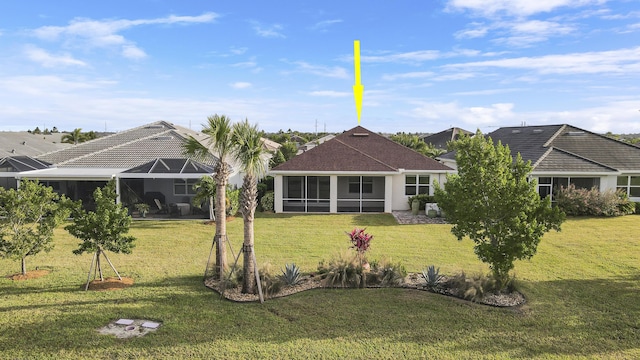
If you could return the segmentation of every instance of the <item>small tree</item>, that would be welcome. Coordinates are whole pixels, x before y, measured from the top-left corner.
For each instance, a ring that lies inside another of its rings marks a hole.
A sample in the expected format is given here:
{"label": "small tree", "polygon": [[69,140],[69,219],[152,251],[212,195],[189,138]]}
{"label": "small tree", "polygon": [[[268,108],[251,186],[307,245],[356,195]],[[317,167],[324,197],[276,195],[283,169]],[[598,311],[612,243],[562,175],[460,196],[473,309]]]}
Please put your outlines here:
{"label": "small tree", "polygon": [[557,207],[551,207],[549,198],[541,199],[536,190],[536,181],[528,179],[531,169],[530,162],[525,163],[519,153],[513,158],[508,147],[499,142],[495,147],[491,138],[486,138],[478,131],[474,137],[463,137],[454,144],[458,174],[448,176],[443,190],[436,182],[435,196],[439,206],[447,215],[447,220],[453,224],[451,232],[460,240],[467,235],[475,244],[474,250],[481,261],[488,263],[501,289],[506,285],[515,260],[528,259],[535,255],[541,236],[552,229],[559,231],[565,215]]}
{"label": "small tree", "polygon": [[215,208],[214,201],[216,194],[216,186],[215,179],[210,176],[205,175],[201,177],[197,183],[193,185],[193,189],[194,189],[196,193],[192,200],[192,204],[198,208],[201,208],[203,203],[207,202],[209,210],[209,219],[215,222]]}
{"label": "small tree", "polygon": [[73,253],[79,255],[85,252],[93,252],[94,256],[90,268],[85,290],[88,289],[89,281],[94,262],[96,264],[94,274],[99,273],[100,281],[104,280],[100,258],[102,254],[121,281],[122,279],[117,271],[107,256],[105,251],[130,254],[134,246],[134,236],[124,236],[129,230],[131,219],[126,208],[116,202],[115,183],[112,179],[104,188],[97,188],[93,194],[96,207],[95,211],[86,211],[82,209],[77,210],[72,224],[65,227],[68,232],[83,241]]}
{"label": "small tree", "polygon": [[68,199],[55,193],[51,187],[46,187],[36,181],[24,180],[20,182],[18,190],[0,188],[0,257],[20,260],[22,265],[22,275],[27,274],[25,257],[35,255],[42,251],[49,252],[53,247],[53,230],[69,215],[70,209]]}

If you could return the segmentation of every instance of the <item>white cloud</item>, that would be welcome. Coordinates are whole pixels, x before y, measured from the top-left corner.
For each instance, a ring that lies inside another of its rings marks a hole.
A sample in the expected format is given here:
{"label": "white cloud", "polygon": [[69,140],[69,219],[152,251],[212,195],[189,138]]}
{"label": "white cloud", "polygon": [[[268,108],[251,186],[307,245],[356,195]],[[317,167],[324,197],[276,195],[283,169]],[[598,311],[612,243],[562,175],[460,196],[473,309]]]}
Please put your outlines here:
{"label": "white cloud", "polygon": [[232,88],[237,89],[244,89],[252,87],[252,84],[248,82],[236,82],[229,84]]}
{"label": "white cloud", "polygon": [[575,53],[560,55],[550,55],[535,57],[524,57],[454,64],[445,65],[444,69],[477,68],[487,68],[492,67],[510,69],[520,69],[536,71],[541,74],[585,74],[608,73],[635,73],[640,72],[640,47],[598,52]]}
{"label": "white cloud", "polygon": [[86,63],[80,60],[74,58],[69,54],[53,55],[49,53],[43,49],[33,46],[27,46],[24,51],[25,54],[28,59],[41,65],[41,66],[49,68],[75,66],[85,67],[88,65]]}
{"label": "white cloud", "polygon": [[58,76],[49,75],[45,76],[17,76],[5,78],[0,78],[0,94],[3,90],[7,93],[19,94],[52,96],[78,92],[84,92],[91,89],[98,89],[110,87],[118,83],[107,80],[99,80],[91,81],[72,79],[68,79]]}
{"label": "white cloud", "polygon": [[234,55],[241,55],[247,52],[249,48],[245,47],[231,47],[230,49],[230,53]]}
{"label": "white cloud", "polygon": [[282,31],[285,28],[279,24],[274,24],[269,26],[265,26],[255,22],[253,27],[257,35],[261,37],[270,38],[286,38]]}
{"label": "white cloud", "polygon": [[600,4],[606,2],[606,0],[448,0],[447,9],[454,11],[468,11],[485,16],[492,16],[498,14],[505,14],[515,16],[528,16],[541,13],[547,13],[562,7],[580,7]]}
{"label": "white cloud", "polygon": [[492,124],[510,120],[515,117],[513,111],[514,105],[510,103],[497,103],[487,107],[478,106],[470,107],[463,107],[455,102],[444,103],[430,102],[422,102],[409,113],[414,117],[435,120],[445,120],[449,122],[456,120],[461,121],[468,126],[478,126]]}
{"label": "white cloud", "polygon": [[134,59],[142,59],[146,57],[147,55],[143,50],[139,48],[134,45],[128,44],[130,45],[124,45],[122,49],[122,54],[125,58]]}
{"label": "white cloud", "polygon": [[400,79],[411,79],[426,78],[430,78],[435,76],[434,72],[427,71],[425,72],[413,72],[397,74],[384,74],[382,77],[383,80],[390,81],[394,81]]}
{"label": "white cloud", "polygon": [[31,34],[43,40],[54,41],[64,41],[66,46],[85,48],[98,48],[121,47],[120,51],[124,57],[139,59],[146,55],[142,49],[137,48],[134,44],[118,33],[124,30],[138,26],[149,25],[161,25],[203,23],[208,23],[214,21],[218,16],[217,14],[210,12],[195,16],[180,16],[172,15],[162,18],[129,20],[125,19],[117,20],[95,20],[83,18],[76,18],[69,22],[68,26],[45,26],[32,30]]}
{"label": "white cloud", "polygon": [[298,72],[307,73],[315,75],[325,77],[346,79],[351,77],[345,68],[336,66],[332,67],[319,65],[315,65],[302,61],[290,62],[297,67],[293,72]]}
{"label": "white cloud", "polygon": [[340,19],[333,19],[331,20],[326,20],[318,22],[312,26],[311,27],[312,30],[327,31],[327,28],[335,24],[341,23],[344,21]]}
{"label": "white cloud", "polygon": [[501,42],[513,46],[519,46],[517,47],[527,46],[533,43],[542,42],[553,36],[560,36],[570,34],[576,30],[575,26],[550,21],[530,20],[504,24],[500,25],[502,27],[507,28],[509,35],[495,40],[497,42]]}
{"label": "white cloud", "polygon": [[329,97],[336,98],[353,96],[353,93],[349,92],[343,92],[327,90],[323,90],[325,91],[313,91],[308,93],[308,95],[314,96],[325,97]]}

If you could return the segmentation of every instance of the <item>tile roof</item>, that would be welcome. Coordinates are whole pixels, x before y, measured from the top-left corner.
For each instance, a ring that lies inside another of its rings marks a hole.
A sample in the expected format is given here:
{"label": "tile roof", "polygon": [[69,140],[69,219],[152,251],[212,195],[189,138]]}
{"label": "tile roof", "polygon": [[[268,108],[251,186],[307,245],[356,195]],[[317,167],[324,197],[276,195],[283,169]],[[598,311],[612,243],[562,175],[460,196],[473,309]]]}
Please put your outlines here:
{"label": "tile roof", "polygon": [[70,147],[72,144],[61,143],[61,139],[64,133],[53,133],[48,135],[40,134],[34,134],[26,132],[10,132],[2,131],[0,134],[0,158],[8,156],[29,156],[34,157],[46,153]]}
{"label": "tile roof", "polygon": [[436,161],[364,128],[357,126],[303,153],[276,167],[271,171],[309,171],[332,172],[346,171],[355,172],[396,172],[400,169],[411,170],[420,170],[443,171],[451,170],[450,168]]}
{"label": "tile roof", "polygon": [[[582,172],[640,171],[640,148],[614,139],[569,125],[562,125],[531,126],[519,127],[504,127],[486,135],[496,143],[499,141],[503,144],[508,145],[513,155],[520,153],[524,161],[530,160],[535,171]],[[444,159],[455,159],[455,153],[451,152],[440,157]]]}
{"label": "tile roof", "polygon": [[[182,144],[190,135],[202,142],[208,139],[206,135],[163,121],[159,121],[75,145],[69,148],[41,155],[37,159],[54,164],[58,167],[111,168],[131,168],[159,158],[184,158]],[[205,163],[214,164],[216,159],[212,156]]]}

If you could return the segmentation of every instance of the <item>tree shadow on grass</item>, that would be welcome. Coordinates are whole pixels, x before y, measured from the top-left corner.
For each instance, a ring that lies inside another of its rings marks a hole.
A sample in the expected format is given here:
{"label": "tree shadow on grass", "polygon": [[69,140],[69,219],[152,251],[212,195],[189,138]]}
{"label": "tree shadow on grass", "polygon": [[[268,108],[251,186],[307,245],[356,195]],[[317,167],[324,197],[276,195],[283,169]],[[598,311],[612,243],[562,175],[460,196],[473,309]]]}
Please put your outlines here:
{"label": "tree shadow on grass", "polygon": [[[81,344],[92,344],[91,350],[105,356],[126,352],[132,356],[150,356],[166,354],[167,349],[180,349],[203,346],[210,354],[225,357],[224,349],[237,351],[243,344],[250,344],[264,356],[277,355],[282,351],[305,351],[305,345],[336,341],[344,346],[360,346],[363,339],[383,349],[405,346],[414,349],[435,349],[449,353],[515,357],[548,356],[600,356],[612,352],[637,348],[640,344],[640,303],[637,299],[639,276],[614,279],[566,280],[524,283],[525,293],[529,292],[529,304],[516,310],[496,308],[470,303],[423,291],[403,289],[318,289],[260,303],[235,303],[220,299],[219,294],[204,287],[201,276],[194,275],[136,284],[127,290],[105,294],[73,294],[75,299],[64,299],[70,295],[62,291],[46,298],[51,304],[37,309],[39,314],[25,322],[5,322],[0,339],[0,350],[18,348],[33,356],[72,350],[84,355]],[[138,318],[162,322],[162,327],[156,332],[143,337],[123,341],[96,334],[95,329],[119,318]],[[19,315],[25,317],[26,306]]]}

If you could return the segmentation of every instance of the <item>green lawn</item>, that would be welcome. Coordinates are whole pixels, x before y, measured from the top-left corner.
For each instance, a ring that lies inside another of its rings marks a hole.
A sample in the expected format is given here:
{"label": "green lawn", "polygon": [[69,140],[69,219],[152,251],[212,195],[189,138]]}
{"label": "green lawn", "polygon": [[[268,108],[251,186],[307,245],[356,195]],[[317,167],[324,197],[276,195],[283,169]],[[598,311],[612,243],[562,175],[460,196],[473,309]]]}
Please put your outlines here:
{"label": "green lawn", "polygon": [[[569,219],[560,233],[547,233],[533,260],[516,263],[516,274],[528,303],[518,310],[492,308],[421,291],[401,289],[313,290],[285,298],[245,304],[227,302],[203,286],[202,277],[215,227],[196,221],[134,221],[131,233],[139,239],[132,255],[109,255],[119,271],[137,282],[129,289],[107,292],[82,292],[92,255],[75,256],[71,252],[79,242],[58,228],[54,251],[27,259],[28,268],[50,268],[52,273],[40,279],[15,282],[3,277],[19,271],[19,263],[0,259],[0,350],[0,358],[237,358],[506,358],[523,357],[554,358],[576,357],[595,358],[639,358],[640,352],[640,248],[638,238],[639,215],[608,219]],[[450,234],[448,225],[396,225],[391,215],[259,215],[256,221],[256,251],[259,264],[269,262],[277,269],[293,261],[308,272],[315,270],[318,263],[349,246],[345,232],[358,225],[374,235],[369,259],[387,257],[401,262],[413,273],[433,263],[446,273],[488,271],[476,258],[470,240],[459,242]],[[97,334],[96,329],[117,318],[144,318],[164,323],[158,331],[141,338],[121,339]],[[238,252],[242,238],[242,218],[227,223],[234,251]]]}

